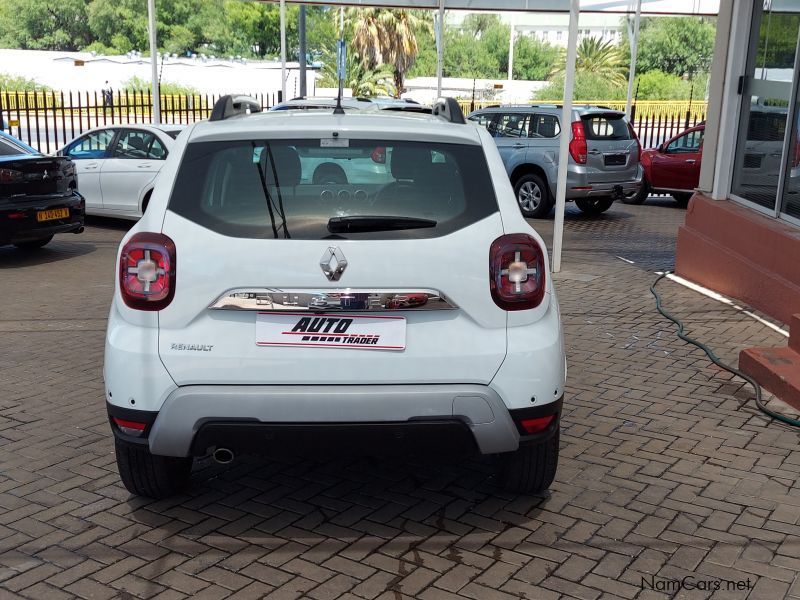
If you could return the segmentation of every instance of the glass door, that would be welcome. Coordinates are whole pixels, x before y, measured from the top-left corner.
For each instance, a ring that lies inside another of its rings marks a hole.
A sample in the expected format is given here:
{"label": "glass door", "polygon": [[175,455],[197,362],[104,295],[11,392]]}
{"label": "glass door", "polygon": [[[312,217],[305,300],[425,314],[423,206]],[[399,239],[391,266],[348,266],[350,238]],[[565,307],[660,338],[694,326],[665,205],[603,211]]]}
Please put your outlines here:
{"label": "glass door", "polygon": [[742,103],[731,190],[732,194],[760,206],[772,215],[776,214],[776,202],[783,188],[787,152],[791,140],[797,140],[797,127],[787,127],[787,123],[796,121],[795,115],[796,63],[798,40],[800,32],[800,2],[776,2],[766,0],[755,5],[752,22],[746,74],[742,81]]}

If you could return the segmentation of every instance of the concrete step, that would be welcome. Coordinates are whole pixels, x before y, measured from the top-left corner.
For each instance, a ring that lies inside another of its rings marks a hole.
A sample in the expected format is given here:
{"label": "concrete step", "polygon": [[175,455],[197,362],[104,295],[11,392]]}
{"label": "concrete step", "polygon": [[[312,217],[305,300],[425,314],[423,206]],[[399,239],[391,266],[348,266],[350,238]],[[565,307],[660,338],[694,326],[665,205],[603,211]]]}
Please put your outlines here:
{"label": "concrete step", "polygon": [[800,411],[800,314],[794,314],[791,319],[789,344],[785,347],[758,347],[745,349],[740,352],[739,359],[739,369],[751,376],[765,389],[796,409]]}

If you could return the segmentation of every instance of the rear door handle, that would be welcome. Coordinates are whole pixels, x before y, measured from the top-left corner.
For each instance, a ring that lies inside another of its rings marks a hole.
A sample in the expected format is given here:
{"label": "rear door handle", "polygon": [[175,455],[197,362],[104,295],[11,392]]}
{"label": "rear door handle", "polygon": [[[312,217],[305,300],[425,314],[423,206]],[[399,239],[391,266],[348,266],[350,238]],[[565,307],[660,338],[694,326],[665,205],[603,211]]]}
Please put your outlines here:
{"label": "rear door handle", "polygon": [[525,145],[521,143],[515,143],[513,146],[514,149],[520,149],[525,148]]}
{"label": "rear door handle", "polygon": [[588,151],[588,154],[593,155],[599,155],[602,153],[598,150],[590,150],[592,151]]}
{"label": "rear door handle", "polygon": [[85,169],[90,170],[97,169],[99,165],[97,164],[99,163],[89,163],[85,165]]}
{"label": "rear door handle", "polygon": [[148,164],[139,164],[137,167],[140,169],[149,169],[150,167],[150,165]]}
{"label": "rear door handle", "polygon": [[694,159],[686,159],[685,162],[691,164],[697,163],[696,162],[696,160]]}

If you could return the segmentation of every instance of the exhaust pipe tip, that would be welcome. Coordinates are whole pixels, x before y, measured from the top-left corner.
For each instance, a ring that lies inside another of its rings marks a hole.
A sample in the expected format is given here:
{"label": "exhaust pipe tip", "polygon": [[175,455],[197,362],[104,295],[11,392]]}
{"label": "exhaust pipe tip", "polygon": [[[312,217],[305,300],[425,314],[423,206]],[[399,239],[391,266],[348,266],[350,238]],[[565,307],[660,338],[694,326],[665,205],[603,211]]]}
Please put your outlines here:
{"label": "exhaust pipe tip", "polygon": [[219,464],[227,464],[231,463],[234,459],[234,453],[230,449],[224,448],[217,448],[212,455],[214,460]]}

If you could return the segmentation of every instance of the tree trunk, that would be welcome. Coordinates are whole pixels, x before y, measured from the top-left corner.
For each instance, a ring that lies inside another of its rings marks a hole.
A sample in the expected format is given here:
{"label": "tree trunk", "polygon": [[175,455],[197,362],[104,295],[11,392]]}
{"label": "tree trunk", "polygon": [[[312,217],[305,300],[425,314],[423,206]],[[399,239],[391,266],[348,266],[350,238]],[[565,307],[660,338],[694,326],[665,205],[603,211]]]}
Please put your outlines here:
{"label": "tree trunk", "polygon": [[396,68],[394,72],[395,96],[396,98],[400,98],[403,90],[404,80],[404,74]]}

